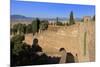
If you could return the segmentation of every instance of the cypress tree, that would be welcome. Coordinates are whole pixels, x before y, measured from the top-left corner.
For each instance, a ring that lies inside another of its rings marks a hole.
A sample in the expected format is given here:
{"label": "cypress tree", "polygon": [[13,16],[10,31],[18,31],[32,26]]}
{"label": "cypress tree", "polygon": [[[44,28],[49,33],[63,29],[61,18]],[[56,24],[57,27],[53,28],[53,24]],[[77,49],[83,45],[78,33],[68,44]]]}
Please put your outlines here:
{"label": "cypress tree", "polygon": [[75,24],[74,17],[73,16],[73,12],[71,10],[69,21],[69,25]]}
{"label": "cypress tree", "polygon": [[95,14],[92,19],[94,22],[95,20]]}
{"label": "cypress tree", "polygon": [[40,21],[37,17],[36,20],[32,21],[32,30],[35,35],[36,31],[38,34],[39,30],[39,27]]}

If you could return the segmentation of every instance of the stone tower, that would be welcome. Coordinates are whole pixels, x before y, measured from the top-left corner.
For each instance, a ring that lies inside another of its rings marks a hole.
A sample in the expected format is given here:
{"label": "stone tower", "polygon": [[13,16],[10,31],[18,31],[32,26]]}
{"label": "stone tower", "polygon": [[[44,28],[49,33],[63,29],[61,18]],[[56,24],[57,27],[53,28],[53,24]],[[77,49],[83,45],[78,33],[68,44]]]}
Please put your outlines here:
{"label": "stone tower", "polygon": [[84,22],[89,22],[91,20],[91,16],[84,16],[83,19]]}

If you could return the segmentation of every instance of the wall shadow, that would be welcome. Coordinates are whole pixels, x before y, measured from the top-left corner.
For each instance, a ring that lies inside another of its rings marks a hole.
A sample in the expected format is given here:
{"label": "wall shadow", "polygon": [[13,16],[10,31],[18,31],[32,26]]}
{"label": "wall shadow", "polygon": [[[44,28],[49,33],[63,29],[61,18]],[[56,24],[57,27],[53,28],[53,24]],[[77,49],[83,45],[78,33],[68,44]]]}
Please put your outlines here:
{"label": "wall shadow", "polygon": [[[36,39],[35,37],[33,41],[32,47],[25,43],[24,42],[22,47],[21,45],[21,52],[20,50],[17,54],[13,52],[14,48],[14,45],[17,45],[15,43],[11,42],[11,67],[18,66],[22,66],[33,65],[37,65],[52,64],[59,64],[59,62],[61,59],[61,57],[53,57],[49,56],[43,52],[41,46],[39,46],[38,41],[37,37]],[[66,56],[67,54],[65,61],[66,59],[66,63],[74,63],[75,61],[75,59],[72,53],[67,53]],[[63,49],[59,51],[65,50]]]}
{"label": "wall shadow", "polygon": [[34,38],[32,46],[33,47],[29,46],[27,45],[29,44],[24,43],[22,47],[21,45],[21,49],[23,49],[19,52],[17,53],[19,54],[15,54],[13,51],[14,49],[14,45],[17,45],[12,42],[11,43],[11,67],[18,66],[22,66],[33,65],[37,65],[50,64],[55,64],[59,63],[60,57],[52,57],[48,56],[44,53],[43,53],[42,49],[39,45],[38,43],[38,39],[36,38]]}

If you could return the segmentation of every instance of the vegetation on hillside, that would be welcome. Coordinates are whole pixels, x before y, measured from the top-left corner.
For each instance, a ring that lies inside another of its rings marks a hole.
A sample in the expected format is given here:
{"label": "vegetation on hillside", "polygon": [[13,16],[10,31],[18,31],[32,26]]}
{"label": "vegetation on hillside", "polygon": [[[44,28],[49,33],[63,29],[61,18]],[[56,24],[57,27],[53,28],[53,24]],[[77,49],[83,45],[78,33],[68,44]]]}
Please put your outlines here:
{"label": "vegetation on hillside", "polygon": [[47,30],[48,26],[48,22],[49,21],[45,20],[40,21],[37,17],[35,21],[34,19],[31,24],[26,25],[26,24],[19,23],[14,25],[13,26],[10,30],[11,31],[11,35],[14,34],[12,35],[20,34],[24,34],[33,33],[34,34],[39,32],[39,30],[43,30],[41,31],[46,30]]}
{"label": "vegetation on hillside", "polygon": [[17,36],[13,36],[11,39],[11,45],[10,43],[11,47],[11,66],[18,66],[33,65],[48,64],[55,64],[59,62],[59,57],[50,57],[48,56],[44,53],[40,54],[42,55],[38,54],[38,52],[42,52],[42,48],[40,47],[38,43],[38,39],[34,38],[33,41],[32,47],[27,44],[23,42],[25,38],[24,39],[24,35],[15,35]]}

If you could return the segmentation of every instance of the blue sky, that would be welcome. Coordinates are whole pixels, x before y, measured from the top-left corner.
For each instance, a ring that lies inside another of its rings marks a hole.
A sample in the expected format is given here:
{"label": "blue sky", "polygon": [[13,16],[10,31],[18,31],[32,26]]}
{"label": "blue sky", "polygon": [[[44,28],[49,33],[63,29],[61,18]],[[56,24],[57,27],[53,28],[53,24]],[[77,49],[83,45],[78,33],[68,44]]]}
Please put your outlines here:
{"label": "blue sky", "polygon": [[79,5],[65,4],[50,3],[35,2],[25,2],[13,0],[11,0],[11,15],[17,14],[18,15],[23,15],[29,17],[35,17],[44,18],[48,18],[63,17],[67,17],[68,18],[71,11],[73,11],[74,15],[74,17],[81,18],[84,16],[91,16],[95,15],[95,6],[91,5],[93,6],[87,5]]}

